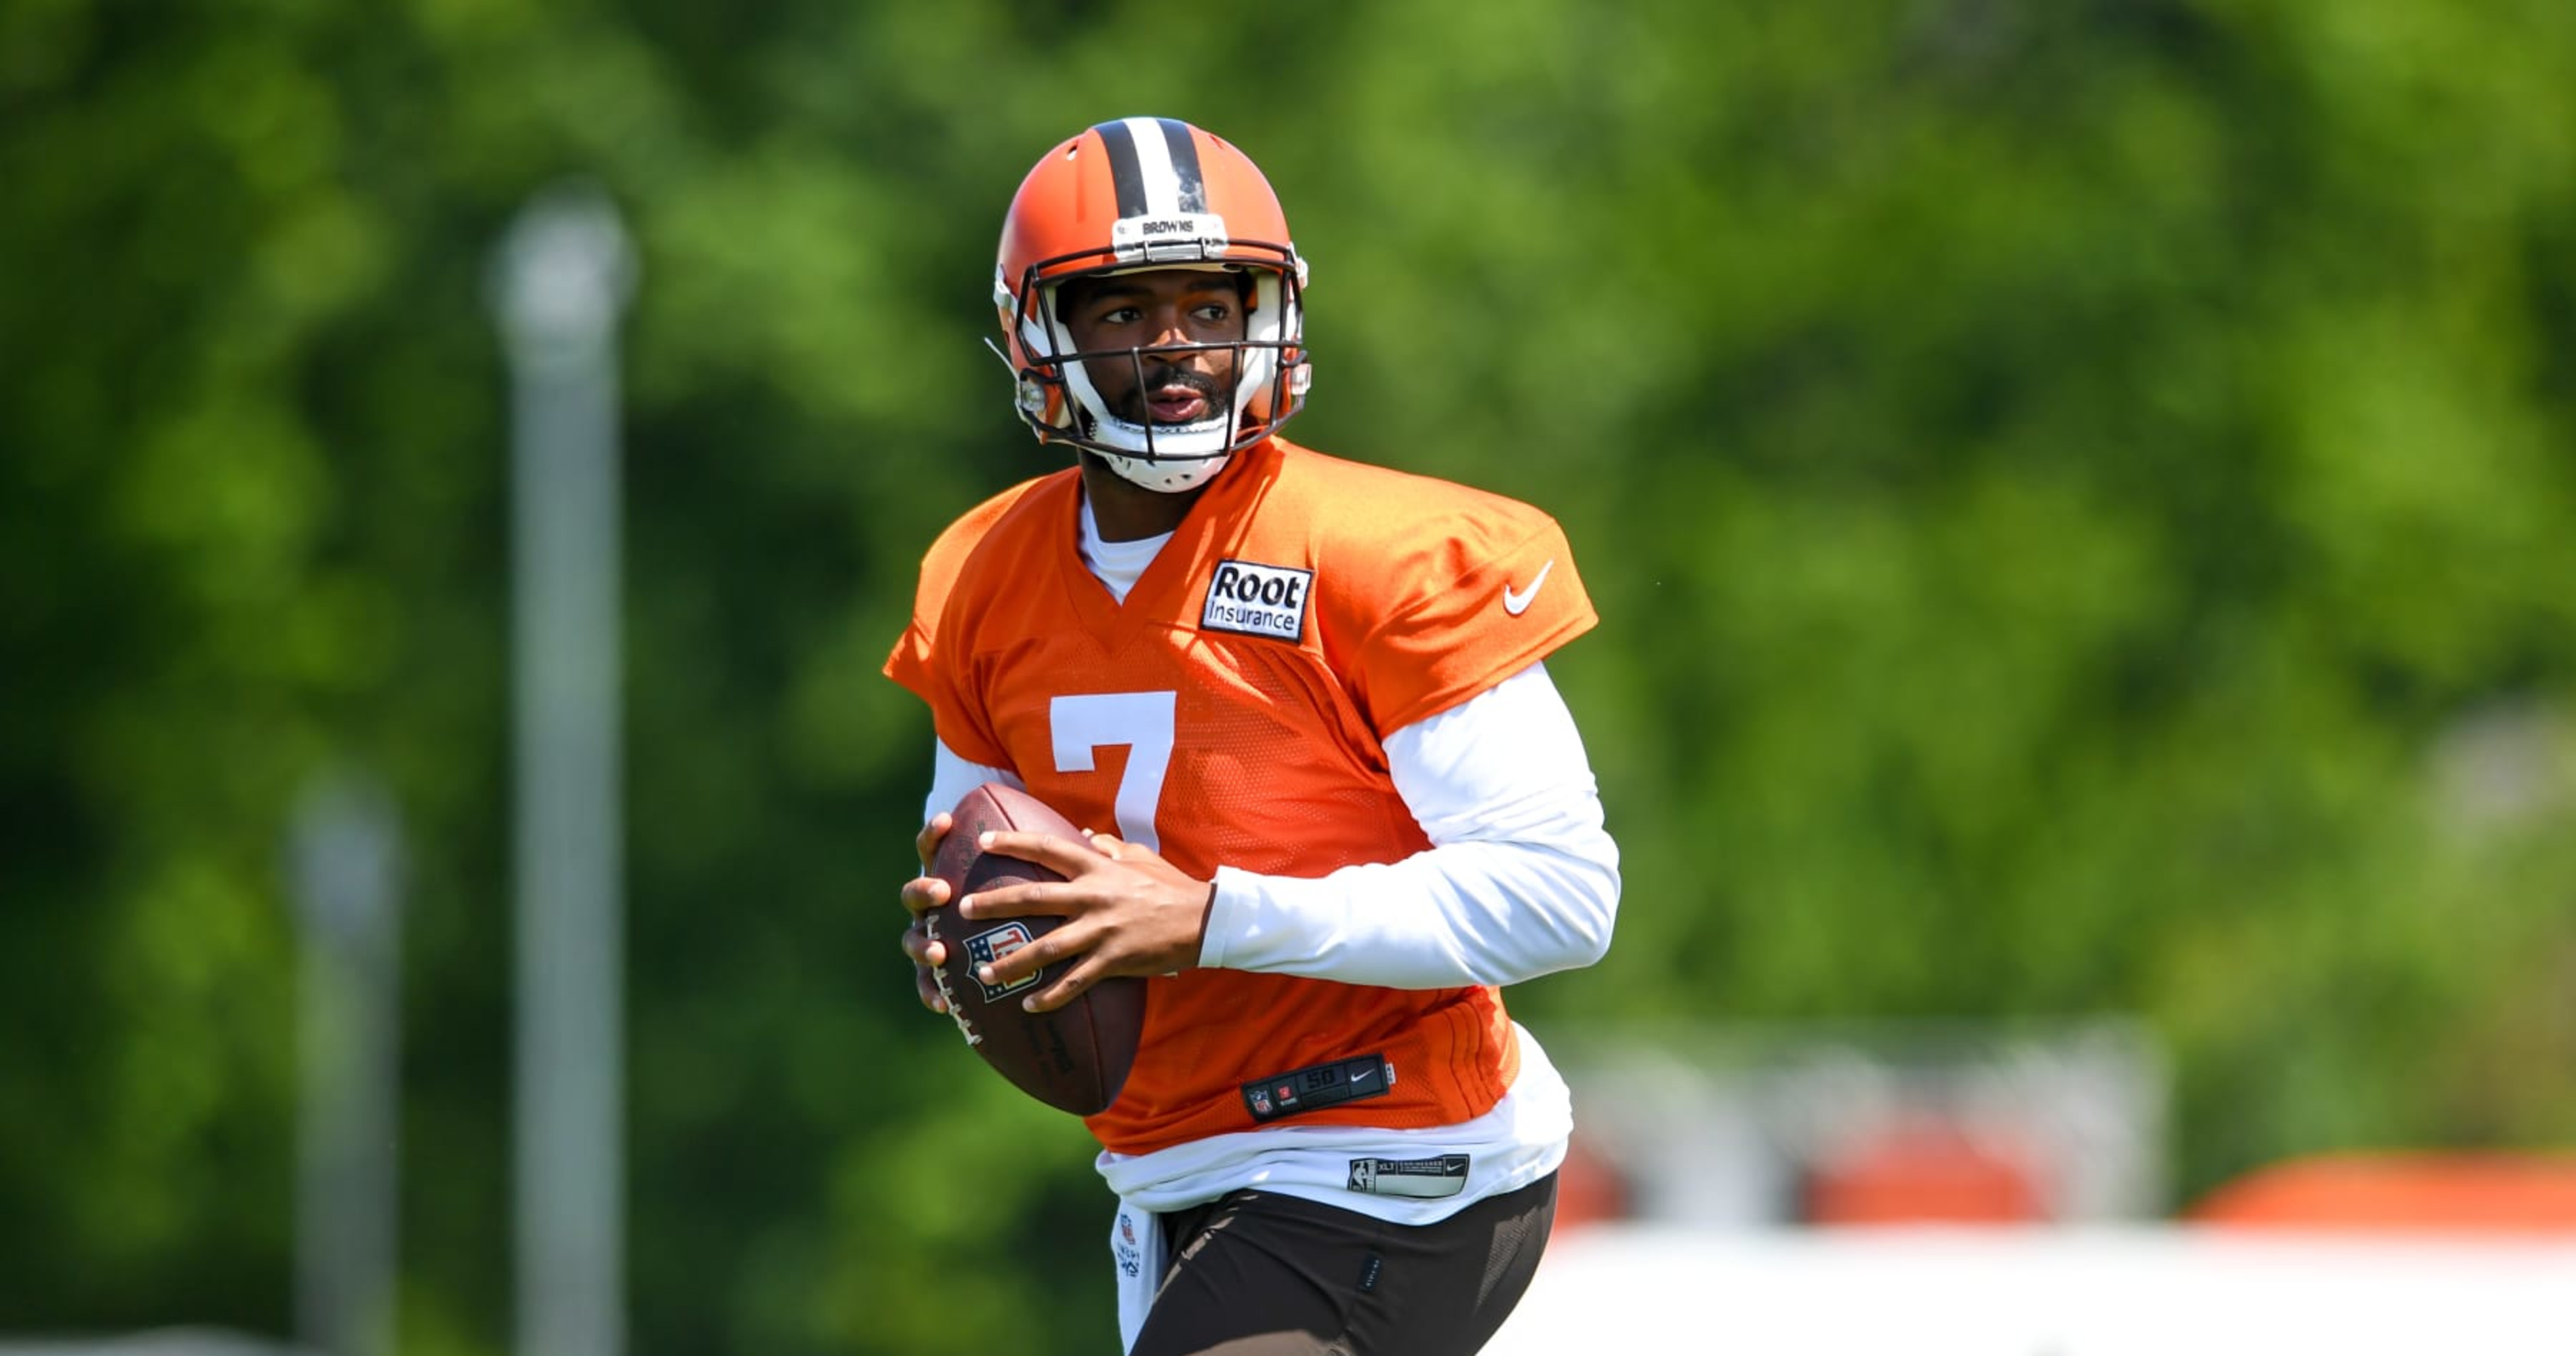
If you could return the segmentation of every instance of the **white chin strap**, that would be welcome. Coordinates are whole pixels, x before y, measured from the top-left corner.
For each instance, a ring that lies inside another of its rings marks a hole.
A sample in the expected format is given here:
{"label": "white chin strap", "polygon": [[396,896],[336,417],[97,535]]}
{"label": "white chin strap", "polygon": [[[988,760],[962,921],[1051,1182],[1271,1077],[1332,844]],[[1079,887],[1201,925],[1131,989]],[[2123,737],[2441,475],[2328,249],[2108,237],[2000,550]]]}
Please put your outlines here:
{"label": "white chin strap", "polygon": [[[1213,479],[1230,460],[1230,452],[1180,462],[1154,460],[1095,450],[1095,454],[1110,470],[1121,478],[1150,491],[1161,493],[1180,493],[1195,489]],[[1158,430],[1157,441],[1162,442],[1164,434]]]}

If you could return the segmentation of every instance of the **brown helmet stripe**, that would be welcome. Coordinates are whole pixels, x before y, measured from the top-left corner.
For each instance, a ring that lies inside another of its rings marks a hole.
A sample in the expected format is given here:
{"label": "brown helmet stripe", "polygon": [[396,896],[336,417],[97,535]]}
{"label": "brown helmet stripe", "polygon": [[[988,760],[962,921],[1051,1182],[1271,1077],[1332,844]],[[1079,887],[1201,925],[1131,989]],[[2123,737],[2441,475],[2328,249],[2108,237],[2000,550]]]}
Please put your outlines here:
{"label": "brown helmet stripe", "polygon": [[1197,148],[1189,126],[1177,119],[1159,119],[1176,185],[1178,211],[1185,213],[1203,213],[1207,211],[1203,174]]}

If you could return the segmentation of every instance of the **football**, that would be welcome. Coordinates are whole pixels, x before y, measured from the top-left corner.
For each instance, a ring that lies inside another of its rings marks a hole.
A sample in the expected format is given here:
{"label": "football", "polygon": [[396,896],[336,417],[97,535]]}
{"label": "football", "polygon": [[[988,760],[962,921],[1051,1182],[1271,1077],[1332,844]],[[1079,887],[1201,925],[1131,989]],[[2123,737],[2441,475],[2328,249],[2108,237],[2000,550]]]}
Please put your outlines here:
{"label": "football", "polygon": [[971,1048],[1016,1087],[1046,1104],[1079,1115],[1096,1114],[1116,1100],[1132,1065],[1143,1023],[1146,989],[1141,977],[1115,977],[1100,982],[1052,1013],[1029,1013],[1020,1006],[1023,999],[1059,977],[1071,964],[1063,961],[1017,983],[989,987],[976,979],[975,970],[1043,937],[1063,920],[1052,917],[968,919],[957,916],[952,905],[967,894],[1025,882],[1062,880],[1063,876],[1043,866],[978,849],[978,836],[987,831],[1035,832],[1081,842],[1081,830],[1044,803],[1004,783],[986,783],[967,793],[952,811],[953,828],[941,841],[929,872],[949,885],[951,904],[923,915],[929,936],[945,945],[945,957],[935,976],[952,1017]]}

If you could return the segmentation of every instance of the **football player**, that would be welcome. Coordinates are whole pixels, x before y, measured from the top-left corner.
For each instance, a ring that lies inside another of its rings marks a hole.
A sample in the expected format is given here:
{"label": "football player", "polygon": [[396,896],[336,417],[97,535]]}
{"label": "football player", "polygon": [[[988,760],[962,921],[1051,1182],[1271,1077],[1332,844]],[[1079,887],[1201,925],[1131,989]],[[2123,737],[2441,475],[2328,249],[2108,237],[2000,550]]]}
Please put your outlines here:
{"label": "football player", "polygon": [[[1550,516],[1512,499],[1299,448],[1279,437],[1310,385],[1302,322],[1308,272],[1262,172],[1232,144],[1177,119],[1129,118],[1093,126],[1046,152],[1019,187],[1003,226],[994,291],[1019,413],[1041,441],[1073,448],[1077,465],[1015,486],[967,512],[927,552],[912,619],[884,668],[932,709],[936,764],[917,850],[927,864],[961,795],[987,779],[1019,785],[1091,832],[1084,842],[1005,832],[989,848],[1060,871],[1065,883],[990,889],[958,904],[971,921],[1043,914],[1070,920],[982,976],[1006,984],[1070,958],[1073,968],[1027,1001],[1044,1012],[1110,975],[1149,977],[1143,1042],[1119,1098],[1087,1122],[1118,1206],[1110,1237],[1130,1353],[1467,1353],[1484,1345],[1529,1283],[1548,1233],[1572,1119],[1565,1082],[1503,1005],[1502,985],[1596,962],[1609,944],[1619,888],[1618,861],[1581,740],[1543,660],[1597,622],[1566,538]],[[949,900],[927,871],[901,888],[920,1000],[941,1010],[921,914]]]}

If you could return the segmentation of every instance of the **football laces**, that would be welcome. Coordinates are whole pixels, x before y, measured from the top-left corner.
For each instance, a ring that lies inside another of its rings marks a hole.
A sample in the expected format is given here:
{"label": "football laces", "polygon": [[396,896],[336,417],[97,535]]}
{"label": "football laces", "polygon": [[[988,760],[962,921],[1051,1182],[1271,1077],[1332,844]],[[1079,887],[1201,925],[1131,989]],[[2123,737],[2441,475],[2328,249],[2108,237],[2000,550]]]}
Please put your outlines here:
{"label": "football laces", "polygon": [[[933,978],[945,1006],[961,1035],[970,1047],[980,1044],[982,1038],[972,1022],[965,1014],[956,994],[951,988],[946,965],[932,967]],[[938,932],[937,912],[925,916],[925,933],[932,941],[943,941]]]}

